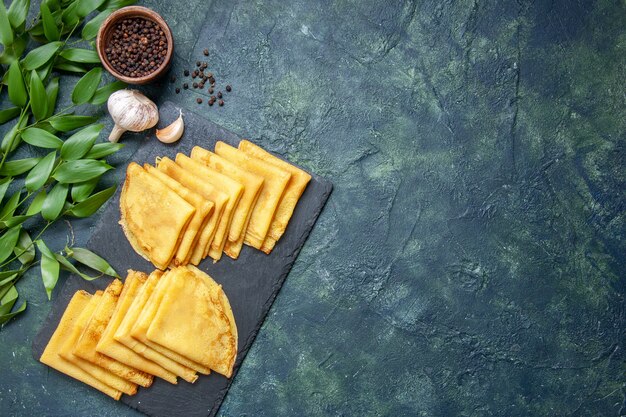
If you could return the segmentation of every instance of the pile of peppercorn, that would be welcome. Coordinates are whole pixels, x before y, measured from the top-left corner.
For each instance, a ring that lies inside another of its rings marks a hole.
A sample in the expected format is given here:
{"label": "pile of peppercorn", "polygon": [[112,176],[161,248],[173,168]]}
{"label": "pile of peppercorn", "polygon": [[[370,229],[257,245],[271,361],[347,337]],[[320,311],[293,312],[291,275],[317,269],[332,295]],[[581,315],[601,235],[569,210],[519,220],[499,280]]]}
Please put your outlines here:
{"label": "pile of peppercorn", "polygon": [[[222,91],[218,91],[215,94],[216,86],[216,80],[213,73],[207,70],[208,66],[208,63],[204,61],[196,61],[196,68],[192,70],[184,70],[183,75],[187,77],[191,76],[192,80],[191,88],[196,89],[203,90],[208,82],[209,85],[207,91],[211,95],[208,100],[208,105],[213,106],[217,100],[218,106],[222,106],[225,104]],[[188,82],[184,82],[181,87],[185,90],[188,90],[190,86]],[[170,78],[170,83],[176,83],[177,78],[174,74]],[[225,85],[225,91],[231,92],[233,88],[229,85]],[[195,99],[198,104],[203,104],[203,99],[199,97]],[[204,56],[209,56],[208,48],[203,50]],[[181,92],[181,88],[177,87],[175,90],[177,95]]]}
{"label": "pile of peppercorn", "polygon": [[114,69],[125,76],[135,78],[147,76],[157,70],[163,62],[166,56],[168,47],[166,36],[157,23],[141,17],[135,17],[118,21],[113,29],[111,37],[105,51],[106,58]]}

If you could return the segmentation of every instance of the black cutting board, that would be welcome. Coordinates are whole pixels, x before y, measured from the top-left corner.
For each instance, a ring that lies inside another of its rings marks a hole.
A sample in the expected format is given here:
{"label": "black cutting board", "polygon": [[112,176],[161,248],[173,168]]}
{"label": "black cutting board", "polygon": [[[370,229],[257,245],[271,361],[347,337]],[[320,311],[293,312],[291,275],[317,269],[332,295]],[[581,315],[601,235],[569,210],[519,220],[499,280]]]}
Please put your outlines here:
{"label": "black cutting board", "polygon": [[[238,354],[234,370],[234,378],[274,300],[315,223],[332,190],[330,182],[311,173],[312,179],[301,198],[285,233],[269,256],[245,245],[237,261],[225,256],[215,264],[208,257],[198,266],[210,275],[222,285],[231,303],[239,334]],[[150,388],[140,388],[135,396],[123,395],[121,401],[150,416],[215,416],[230,386],[232,381],[216,373],[206,376],[200,376],[196,383],[190,384],[180,379],[178,385],[172,385],[157,378]],[[104,257],[122,275],[128,269],[150,272],[155,267],[135,253],[128,242],[119,225],[119,187],[116,195],[107,205],[99,222],[96,226],[87,247]],[[155,139],[148,140],[140,147],[131,159],[138,163],[154,163],[156,157],[165,155],[173,159],[178,152],[189,154],[193,146],[197,145],[213,150],[216,140],[222,140],[234,146],[241,140],[238,136],[188,111],[184,111],[185,131],[183,138],[174,145],[163,145]],[[72,274],[67,280],[57,298],[50,314],[32,343],[33,356],[38,360],[72,295],[80,288],[92,292],[104,288],[111,280],[102,278],[89,283]],[[160,119],[168,124],[178,116],[179,108],[167,101],[160,109]]]}

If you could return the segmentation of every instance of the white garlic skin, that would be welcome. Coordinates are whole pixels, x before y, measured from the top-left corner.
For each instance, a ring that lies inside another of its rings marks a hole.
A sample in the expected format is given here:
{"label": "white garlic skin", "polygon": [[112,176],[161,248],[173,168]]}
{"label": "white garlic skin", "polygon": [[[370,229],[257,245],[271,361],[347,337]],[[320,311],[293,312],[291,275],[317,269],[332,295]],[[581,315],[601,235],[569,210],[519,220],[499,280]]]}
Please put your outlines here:
{"label": "white garlic skin", "polygon": [[174,143],[180,139],[184,131],[184,123],[181,110],[179,110],[179,116],[176,120],[166,127],[162,129],[156,129],[156,135],[157,139],[163,143]]}
{"label": "white garlic skin", "polygon": [[125,89],[117,91],[110,95],[107,106],[115,125],[109,137],[110,142],[117,142],[122,134],[126,131],[140,132],[156,125],[159,119],[158,109],[155,103],[138,91]]}

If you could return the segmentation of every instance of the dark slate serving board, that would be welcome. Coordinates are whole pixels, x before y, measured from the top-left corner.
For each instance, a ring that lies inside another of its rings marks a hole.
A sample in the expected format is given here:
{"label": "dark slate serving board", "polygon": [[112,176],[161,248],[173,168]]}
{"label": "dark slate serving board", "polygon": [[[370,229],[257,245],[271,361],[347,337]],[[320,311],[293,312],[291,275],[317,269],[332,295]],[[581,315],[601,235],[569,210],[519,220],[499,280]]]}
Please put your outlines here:
{"label": "dark slate serving board", "polygon": [[[230,301],[239,332],[238,354],[234,370],[236,374],[286,277],[313,227],[332,190],[330,182],[311,173],[312,179],[299,202],[285,233],[269,256],[245,245],[238,260],[234,261],[225,255],[215,265],[208,257],[198,266],[222,285]],[[168,416],[175,414],[188,417],[197,416],[215,416],[233,380],[214,373],[208,376],[201,376],[194,385],[179,379],[178,385],[172,385],[157,378],[151,388],[140,389],[136,395],[131,397],[123,395],[121,401],[150,416]],[[108,204],[86,247],[105,257],[121,275],[129,268],[147,272],[153,271],[154,267],[134,252],[118,224],[119,216],[119,188],[117,194]],[[164,145],[154,139],[145,142],[131,159],[141,164],[145,162],[153,164],[157,156],[168,156],[172,159],[179,151],[188,154],[193,146],[199,145],[211,150],[218,139],[236,146],[241,139],[234,134],[190,112],[184,111],[185,135],[176,145]],[[69,300],[76,290],[84,289],[90,292],[104,288],[111,280],[102,278],[92,282],[87,282],[72,274],[67,280],[59,294],[51,312],[33,343],[33,357],[39,359]],[[168,124],[178,116],[178,108],[167,101],[160,109],[161,120]]]}

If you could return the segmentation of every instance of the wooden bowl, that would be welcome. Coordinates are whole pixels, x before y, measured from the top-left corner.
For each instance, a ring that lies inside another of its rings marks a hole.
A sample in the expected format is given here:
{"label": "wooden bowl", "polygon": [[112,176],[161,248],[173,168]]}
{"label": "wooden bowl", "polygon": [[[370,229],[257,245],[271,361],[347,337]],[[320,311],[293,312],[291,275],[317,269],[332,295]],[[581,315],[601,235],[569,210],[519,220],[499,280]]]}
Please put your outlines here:
{"label": "wooden bowl", "polygon": [[[169,27],[165,21],[159,14],[152,10],[141,6],[129,6],[120,9],[114,12],[104,21],[99,30],[96,41],[96,48],[100,59],[105,69],[118,79],[126,83],[139,85],[151,83],[159,78],[166,73],[172,59],[174,46],[172,33]],[[113,68],[106,57],[105,50],[111,38],[115,24],[120,20],[136,17],[141,17],[150,21],[158,25],[164,33],[167,41],[168,48],[163,62],[156,70],[148,75],[141,77],[129,77],[122,74]]]}

